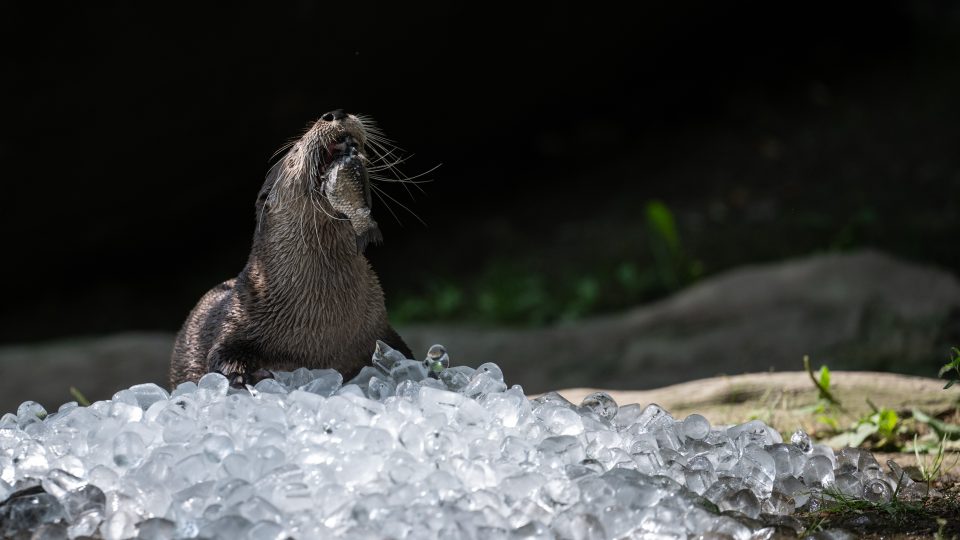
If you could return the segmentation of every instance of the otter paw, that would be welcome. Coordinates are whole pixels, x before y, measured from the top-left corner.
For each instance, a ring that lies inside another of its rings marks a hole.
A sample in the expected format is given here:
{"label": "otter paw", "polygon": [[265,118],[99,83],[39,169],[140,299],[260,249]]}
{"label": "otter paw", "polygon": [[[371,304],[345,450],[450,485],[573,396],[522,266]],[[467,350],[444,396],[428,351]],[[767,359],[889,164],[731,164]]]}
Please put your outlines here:
{"label": "otter paw", "polygon": [[260,381],[265,379],[274,378],[273,372],[263,369],[259,369],[253,372],[237,371],[218,371],[226,377],[229,382],[231,387],[239,389],[244,389],[247,385],[254,386]]}

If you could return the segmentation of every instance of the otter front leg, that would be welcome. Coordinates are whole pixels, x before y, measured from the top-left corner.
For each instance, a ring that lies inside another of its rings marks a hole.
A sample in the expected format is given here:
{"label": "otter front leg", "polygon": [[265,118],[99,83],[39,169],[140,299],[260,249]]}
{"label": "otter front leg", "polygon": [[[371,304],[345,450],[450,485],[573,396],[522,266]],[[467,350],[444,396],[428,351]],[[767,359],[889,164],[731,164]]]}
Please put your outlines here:
{"label": "otter front leg", "polygon": [[262,368],[261,356],[257,347],[252,343],[241,341],[234,341],[213,345],[207,357],[208,372],[222,373],[228,380],[231,386],[235,388],[243,388],[247,385],[254,385],[261,380],[274,377],[271,372]]}

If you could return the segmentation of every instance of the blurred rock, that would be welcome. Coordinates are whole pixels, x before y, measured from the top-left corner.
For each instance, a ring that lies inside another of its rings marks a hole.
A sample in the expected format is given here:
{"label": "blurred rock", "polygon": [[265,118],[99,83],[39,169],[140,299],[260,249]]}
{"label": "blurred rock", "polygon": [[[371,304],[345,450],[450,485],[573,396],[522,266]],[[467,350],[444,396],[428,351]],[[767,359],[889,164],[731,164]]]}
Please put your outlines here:
{"label": "blurred rock", "polygon": [[947,360],[950,346],[960,345],[960,283],[955,276],[933,268],[914,265],[879,253],[870,251],[851,254],[831,254],[773,264],[744,267],[710,278],[665,300],[623,313],[537,330],[486,329],[447,325],[427,325],[402,328],[400,333],[417,354],[439,341],[450,351],[452,365],[495,361],[502,367],[508,382],[521,384],[528,393],[572,386],[589,386],[620,389],[644,389],[723,374],[801,369],[803,355],[809,354],[815,367],[826,363],[830,368],[887,371],[931,375]]}
{"label": "blurred rock", "polygon": [[[451,355],[451,364],[476,366],[492,360],[502,367],[507,382],[521,384],[529,394],[558,388],[591,386],[613,389],[646,389],[722,374],[798,370],[803,354],[810,354],[815,367],[825,363],[833,369],[877,370],[932,375],[946,361],[950,346],[960,346],[960,283],[954,276],[936,269],[913,265],[873,251],[844,255],[828,255],[737,269],[704,281],[665,300],[622,313],[542,329],[522,330],[445,325],[418,325],[398,329],[421,359],[431,344],[443,343]],[[70,399],[69,388],[75,386],[91,400],[110,398],[115,391],[137,383],[154,382],[165,387],[173,335],[164,333],[131,333],[105,337],[60,341],[56,343],[0,347],[0,412],[14,411],[26,399],[37,401],[51,411]]]}
{"label": "blurred rock", "polygon": [[20,403],[29,399],[40,403],[52,413],[63,403],[74,400],[70,393],[70,387],[76,387],[90,401],[109,399],[116,391],[139,383],[154,382],[166,388],[168,365],[173,343],[173,335],[168,333],[132,332],[103,337],[72,339],[39,344],[4,346],[0,349],[0,414],[15,411]]}

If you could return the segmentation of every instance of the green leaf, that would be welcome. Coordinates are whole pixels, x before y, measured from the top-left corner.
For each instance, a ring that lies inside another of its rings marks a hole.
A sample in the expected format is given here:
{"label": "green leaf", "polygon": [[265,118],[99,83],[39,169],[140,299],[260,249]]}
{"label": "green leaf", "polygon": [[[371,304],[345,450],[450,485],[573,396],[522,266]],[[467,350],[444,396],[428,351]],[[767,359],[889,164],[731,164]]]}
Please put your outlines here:
{"label": "green leaf", "polygon": [[912,412],[913,418],[920,422],[928,424],[939,436],[948,435],[952,438],[960,435],[960,425],[950,424],[928,415],[919,410],[915,409]]}
{"label": "green leaf", "polygon": [[835,431],[839,431],[839,423],[837,419],[831,416],[825,415],[820,415],[815,419],[819,422],[829,426],[829,427]]}
{"label": "green leaf", "polygon": [[889,436],[893,434],[896,427],[899,422],[899,418],[895,411],[883,407],[877,415],[877,421],[876,421],[879,433],[883,436]]}
{"label": "green leaf", "polygon": [[868,438],[872,435],[878,432],[878,426],[871,424],[862,424],[857,427],[854,438],[852,439],[853,443],[851,446],[859,446]]}
{"label": "green leaf", "polygon": [[873,424],[865,424],[858,425],[855,431],[851,431],[845,432],[824,441],[827,445],[835,448],[845,446],[858,447],[868,438],[877,432],[877,426]]}
{"label": "green leaf", "polygon": [[820,386],[824,389],[829,390],[830,386],[830,372],[827,366],[823,364],[819,371],[819,380]]}
{"label": "green leaf", "polygon": [[943,389],[948,389],[952,386],[958,381],[955,380],[950,380],[944,387]]}
{"label": "green leaf", "polygon": [[674,218],[672,213],[666,205],[660,201],[654,200],[647,203],[645,210],[648,224],[660,239],[662,239],[673,253],[679,253],[679,237],[676,227]]}
{"label": "green leaf", "polygon": [[90,405],[91,403],[80,391],[80,390],[75,387],[71,386],[68,390],[80,406],[84,406],[85,407]]}

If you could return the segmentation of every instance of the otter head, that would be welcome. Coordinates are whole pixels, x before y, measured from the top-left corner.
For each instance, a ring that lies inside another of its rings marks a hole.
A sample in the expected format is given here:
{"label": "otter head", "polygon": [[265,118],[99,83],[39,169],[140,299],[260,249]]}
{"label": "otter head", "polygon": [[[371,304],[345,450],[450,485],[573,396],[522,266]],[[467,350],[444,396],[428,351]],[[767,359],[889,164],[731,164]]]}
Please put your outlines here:
{"label": "otter head", "polygon": [[258,202],[258,216],[259,226],[266,219],[302,229],[319,221],[335,227],[349,225],[353,232],[357,249],[361,254],[369,242],[380,242],[382,237],[377,224],[371,215],[371,195],[365,150],[369,129],[374,129],[368,120],[336,110],[325,114],[298,140],[292,144],[284,158],[278,162],[267,179]]}

